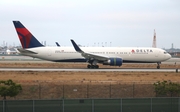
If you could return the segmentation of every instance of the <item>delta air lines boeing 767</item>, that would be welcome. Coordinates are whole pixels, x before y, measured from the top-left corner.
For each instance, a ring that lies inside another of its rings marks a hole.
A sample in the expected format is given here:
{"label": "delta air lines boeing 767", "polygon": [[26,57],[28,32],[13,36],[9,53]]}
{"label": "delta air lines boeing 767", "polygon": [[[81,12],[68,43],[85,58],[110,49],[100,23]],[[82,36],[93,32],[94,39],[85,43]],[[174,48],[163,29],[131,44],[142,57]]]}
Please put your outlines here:
{"label": "delta air lines boeing 767", "polygon": [[99,68],[98,63],[105,65],[116,66],[120,66],[124,63],[157,63],[157,67],[159,70],[160,66],[160,63],[171,58],[171,55],[166,52],[165,50],[157,48],[145,47],[80,47],[76,44],[74,40],[71,40],[73,47],[50,47],[42,45],[23,25],[20,21],[13,21],[17,34],[21,43],[22,47],[21,49],[16,49],[18,50],[20,54],[32,57],[50,61],[59,62],[88,62],[87,68]]}

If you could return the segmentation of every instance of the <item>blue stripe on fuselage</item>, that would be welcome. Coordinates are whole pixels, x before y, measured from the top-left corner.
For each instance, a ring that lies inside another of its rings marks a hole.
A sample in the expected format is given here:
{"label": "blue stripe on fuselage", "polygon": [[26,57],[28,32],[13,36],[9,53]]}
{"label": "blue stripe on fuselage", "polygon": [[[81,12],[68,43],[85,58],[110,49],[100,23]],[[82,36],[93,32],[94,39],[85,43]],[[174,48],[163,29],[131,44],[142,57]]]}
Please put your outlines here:
{"label": "blue stripe on fuselage", "polygon": [[64,60],[53,60],[51,61],[58,62],[87,62],[87,59],[68,59]]}
{"label": "blue stripe on fuselage", "polygon": [[[59,62],[87,62],[87,59],[68,59],[64,60],[52,60],[50,61]],[[158,62],[153,62],[143,61],[139,61],[127,60],[123,60],[123,63],[156,63]],[[99,62],[102,63],[104,62]]]}

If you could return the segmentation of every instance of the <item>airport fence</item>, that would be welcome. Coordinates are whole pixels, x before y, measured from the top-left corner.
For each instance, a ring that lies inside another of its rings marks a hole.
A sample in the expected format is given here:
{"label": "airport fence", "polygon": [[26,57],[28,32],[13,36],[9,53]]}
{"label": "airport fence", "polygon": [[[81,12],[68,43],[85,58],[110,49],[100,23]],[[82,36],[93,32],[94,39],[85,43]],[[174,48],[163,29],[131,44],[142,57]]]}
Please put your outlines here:
{"label": "airport fence", "polygon": [[[131,98],[136,98],[153,97],[157,97],[153,84],[149,84],[129,83],[125,84],[117,83],[113,84],[109,83],[100,83],[94,84],[96,83],[91,84],[87,83],[81,83],[65,84],[57,82],[31,82],[27,83],[21,83],[23,89],[20,94],[19,94],[15,97],[9,98],[11,97],[7,97],[8,100],[15,99],[15,100],[28,99],[65,99],[84,98]],[[179,94],[171,96],[160,96],[163,97],[179,97]]]}
{"label": "airport fence", "polygon": [[19,94],[14,98],[7,98],[10,99],[55,99],[62,98],[66,99],[79,98],[136,98],[151,97],[155,97],[156,95],[155,91],[154,93],[154,88],[153,84],[118,84],[120,83],[112,84],[105,83],[89,84],[84,83],[70,84],[64,84],[57,82],[50,82],[32,83],[30,82],[29,84],[25,83],[21,83],[23,89],[21,93]]}
{"label": "airport fence", "polygon": [[68,99],[48,100],[1,100],[0,103],[0,112],[180,112],[180,98],[128,98],[124,99]]}

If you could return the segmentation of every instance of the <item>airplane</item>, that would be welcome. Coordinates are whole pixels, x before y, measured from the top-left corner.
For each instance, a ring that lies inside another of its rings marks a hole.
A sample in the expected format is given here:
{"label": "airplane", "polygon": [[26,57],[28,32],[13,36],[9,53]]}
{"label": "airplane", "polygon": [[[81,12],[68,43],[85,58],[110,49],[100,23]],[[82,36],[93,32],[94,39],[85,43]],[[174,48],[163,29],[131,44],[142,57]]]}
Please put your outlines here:
{"label": "airplane", "polygon": [[71,40],[73,47],[55,47],[45,46],[40,43],[24,26],[20,21],[13,21],[14,26],[22,46],[22,48],[18,49],[17,49],[20,53],[20,54],[32,57],[55,62],[88,62],[87,68],[99,68],[98,63],[105,65],[116,66],[120,66],[124,63],[157,63],[157,69],[161,68],[160,67],[161,62],[167,60],[171,58],[171,55],[169,54],[164,50],[159,48],[145,47],[80,47],[76,44],[74,40],[71,39]]}
{"label": "airplane", "polygon": [[60,44],[57,42],[55,42],[58,47],[60,47]]}

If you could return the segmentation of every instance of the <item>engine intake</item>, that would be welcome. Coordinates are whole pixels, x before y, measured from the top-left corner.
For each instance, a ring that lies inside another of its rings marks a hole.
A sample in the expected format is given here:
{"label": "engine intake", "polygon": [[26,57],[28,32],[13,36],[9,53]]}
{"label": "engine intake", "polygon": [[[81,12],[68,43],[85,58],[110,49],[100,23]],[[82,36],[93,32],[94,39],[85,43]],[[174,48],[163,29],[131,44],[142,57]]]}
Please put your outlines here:
{"label": "engine intake", "polygon": [[117,66],[121,66],[123,62],[122,58],[108,58],[110,59],[106,61],[102,64],[104,65]]}

